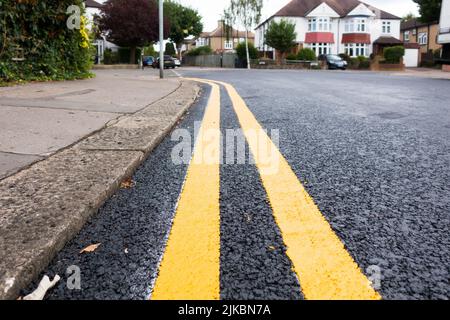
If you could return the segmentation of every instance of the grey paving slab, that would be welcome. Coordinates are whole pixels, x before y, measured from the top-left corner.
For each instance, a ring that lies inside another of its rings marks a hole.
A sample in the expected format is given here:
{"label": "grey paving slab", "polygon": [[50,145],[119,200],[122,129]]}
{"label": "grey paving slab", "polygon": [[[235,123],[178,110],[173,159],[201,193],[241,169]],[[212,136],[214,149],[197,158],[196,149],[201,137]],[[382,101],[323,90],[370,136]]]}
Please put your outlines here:
{"label": "grey paving slab", "polygon": [[42,159],[43,157],[32,155],[15,154],[0,152],[0,179],[12,174],[16,172],[22,168]]}
{"label": "grey paving slab", "polygon": [[106,113],[81,111],[55,110],[36,108],[18,108],[14,107],[0,106],[0,126],[1,130],[0,141],[0,151],[6,152],[39,155],[45,155],[53,153],[81,139],[91,133],[104,127],[106,123],[121,116],[115,113]]}

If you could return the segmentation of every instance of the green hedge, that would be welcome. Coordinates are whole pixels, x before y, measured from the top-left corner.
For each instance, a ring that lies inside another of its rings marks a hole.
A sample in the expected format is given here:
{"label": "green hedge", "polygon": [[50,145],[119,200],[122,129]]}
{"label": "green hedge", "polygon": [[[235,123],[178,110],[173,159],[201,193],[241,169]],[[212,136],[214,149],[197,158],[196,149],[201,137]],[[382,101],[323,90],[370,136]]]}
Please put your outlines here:
{"label": "green hedge", "polygon": [[297,58],[298,60],[307,61],[314,61],[316,60],[316,56],[315,51],[309,48],[302,48],[298,53]]}
{"label": "green hedge", "polygon": [[[84,26],[86,21],[82,19],[82,30],[69,30],[65,24],[69,16],[65,13],[70,5],[78,5],[83,8],[81,0],[42,1],[34,0],[1,0],[0,5],[0,82],[9,82],[39,80],[55,80],[74,79],[91,77],[90,71],[93,53]],[[13,61],[18,57],[23,57],[25,61]]]}
{"label": "green hedge", "polygon": [[[241,42],[237,45],[236,49],[236,53],[238,56],[240,60],[245,61],[247,60],[246,50],[246,46],[245,42]],[[249,42],[248,44],[250,60],[253,60],[258,59],[259,55],[259,53],[257,49],[255,47],[253,43]]]}
{"label": "green hedge", "polygon": [[186,53],[187,56],[195,56],[212,54],[213,52],[211,48],[212,47],[206,46],[202,46],[193,49]]}
{"label": "green hedge", "polygon": [[391,47],[385,48],[383,52],[386,63],[391,63],[396,64],[400,63],[401,59],[405,54],[405,48],[402,46],[393,46],[395,47]]}

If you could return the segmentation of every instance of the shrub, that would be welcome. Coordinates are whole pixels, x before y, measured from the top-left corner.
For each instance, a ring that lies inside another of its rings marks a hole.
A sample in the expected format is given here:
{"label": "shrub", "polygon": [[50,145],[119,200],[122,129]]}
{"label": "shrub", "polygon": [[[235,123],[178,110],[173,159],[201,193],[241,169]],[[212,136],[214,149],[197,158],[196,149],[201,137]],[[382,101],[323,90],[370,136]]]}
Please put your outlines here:
{"label": "shrub", "polygon": [[[245,42],[242,42],[238,44],[236,48],[236,52],[240,60],[247,60],[246,51],[246,47]],[[259,54],[253,43],[249,42],[248,44],[249,50],[250,59],[252,60],[257,59]]]}
{"label": "shrub", "polygon": [[119,62],[119,56],[117,52],[113,52],[111,49],[107,48],[104,52],[104,57],[103,63],[107,65],[118,64]]}
{"label": "shrub", "polygon": [[340,56],[340,57],[348,63],[350,63],[351,59],[351,58],[348,54],[344,53],[342,53],[338,55]]}
{"label": "shrub", "polygon": [[289,54],[286,56],[286,60],[297,60],[297,55],[292,53],[290,54]]}
{"label": "shrub", "polygon": [[300,50],[297,56],[297,59],[300,60],[308,61],[312,61],[316,60],[316,56],[315,51],[309,48],[304,48]]}
{"label": "shrub", "polygon": [[200,46],[202,47],[195,48],[186,53],[186,55],[190,56],[194,56],[205,55],[212,54],[213,51],[212,50],[209,46]]}
{"label": "shrub", "polygon": [[395,46],[393,47],[389,47],[384,49],[384,57],[387,63],[391,63],[396,64],[400,63],[401,59],[404,55],[405,54],[405,50],[403,46]]}
{"label": "shrub", "polygon": [[370,69],[370,60],[367,59],[365,60],[360,61],[358,68],[361,69]]}
{"label": "shrub", "polygon": [[174,45],[172,42],[167,42],[165,46],[165,50],[164,54],[167,55],[173,56],[177,54],[176,53]]}
{"label": "shrub", "polygon": [[358,69],[360,64],[360,60],[357,58],[350,58],[349,63],[348,61],[349,67],[349,68],[356,69]]}
{"label": "shrub", "polygon": [[[55,80],[74,79],[91,77],[90,69],[92,65],[92,56],[90,43],[86,29],[86,19],[81,20],[81,30],[69,30],[66,25],[67,16],[66,11],[70,5],[78,5],[83,9],[83,0],[62,0],[60,1],[19,1],[0,1],[0,41],[1,45],[0,52],[0,81],[9,82],[39,80]],[[25,61],[12,61],[16,57],[23,57]]]}
{"label": "shrub", "polygon": [[357,58],[359,62],[364,62],[368,60],[368,58],[364,56],[358,56]]}

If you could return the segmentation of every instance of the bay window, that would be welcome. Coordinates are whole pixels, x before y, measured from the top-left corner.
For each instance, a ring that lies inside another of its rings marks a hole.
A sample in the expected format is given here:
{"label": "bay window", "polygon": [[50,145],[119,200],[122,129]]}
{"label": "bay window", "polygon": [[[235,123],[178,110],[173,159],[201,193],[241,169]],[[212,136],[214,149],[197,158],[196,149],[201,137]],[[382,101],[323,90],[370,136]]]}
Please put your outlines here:
{"label": "bay window", "polygon": [[317,57],[323,54],[330,54],[331,52],[331,44],[329,43],[312,43],[307,46],[314,51],[315,51]]}
{"label": "bay window", "polygon": [[369,55],[369,49],[367,44],[351,43],[347,44],[345,44],[345,53],[351,57],[355,57],[362,56],[368,57]]}

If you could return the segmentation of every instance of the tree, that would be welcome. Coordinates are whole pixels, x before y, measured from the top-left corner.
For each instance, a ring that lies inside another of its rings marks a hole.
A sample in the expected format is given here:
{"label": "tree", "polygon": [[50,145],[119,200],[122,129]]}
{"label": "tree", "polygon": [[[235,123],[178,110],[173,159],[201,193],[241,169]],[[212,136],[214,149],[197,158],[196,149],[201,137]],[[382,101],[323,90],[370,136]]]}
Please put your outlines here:
{"label": "tree", "polygon": [[265,37],[265,43],[269,46],[279,51],[280,53],[279,62],[283,59],[286,53],[296,45],[295,41],[297,36],[295,29],[295,24],[283,19],[278,23],[274,21],[270,23],[269,27],[266,32]]}
{"label": "tree", "polygon": [[[246,43],[244,42],[242,42],[238,44],[236,48],[236,53],[241,60],[247,60],[247,50]],[[248,48],[250,59],[257,59],[258,57],[258,51],[252,43],[248,43]]]}
{"label": "tree", "polygon": [[406,22],[417,18],[416,17],[413,13],[408,13],[407,15],[403,16],[402,21],[402,22]]}
{"label": "tree", "polygon": [[[99,26],[103,33],[107,36],[108,40],[120,46],[126,47],[130,47],[130,63],[136,63],[136,48],[146,46],[159,40],[159,26],[158,7],[157,0],[109,0],[103,5],[99,20]],[[169,24],[169,20],[164,18],[164,28],[166,32],[165,38],[168,34]]]}
{"label": "tree", "polygon": [[[232,0],[229,8],[225,10],[224,15],[226,20],[230,26],[236,23],[243,26],[245,29],[245,37],[246,51],[247,61],[250,61],[249,45],[248,38],[248,32],[252,29],[254,25],[259,23],[261,18],[261,13],[263,6],[263,0]],[[247,68],[250,69],[251,68],[250,63],[247,63]]]}
{"label": "tree", "polygon": [[180,57],[181,57],[181,49],[185,38],[191,36],[199,36],[203,29],[202,18],[197,11],[189,7],[182,6],[182,5],[173,1],[167,0],[164,4],[165,11],[168,15],[171,24],[170,28],[169,37],[171,41],[175,43]]}
{"label": "tree", "polygon": [[167,55],[174,56],[176,52],[175,51],[174,44],[171,42],[167,42],[165,46],[165,55]]}
{"label": "tree", "polygon": [[419,11],[421,16],[420,19],[421,21],[426,23],[438,21],[440,19],[440,15],[441,7],[442,0],[412,0],[419,5]]}

